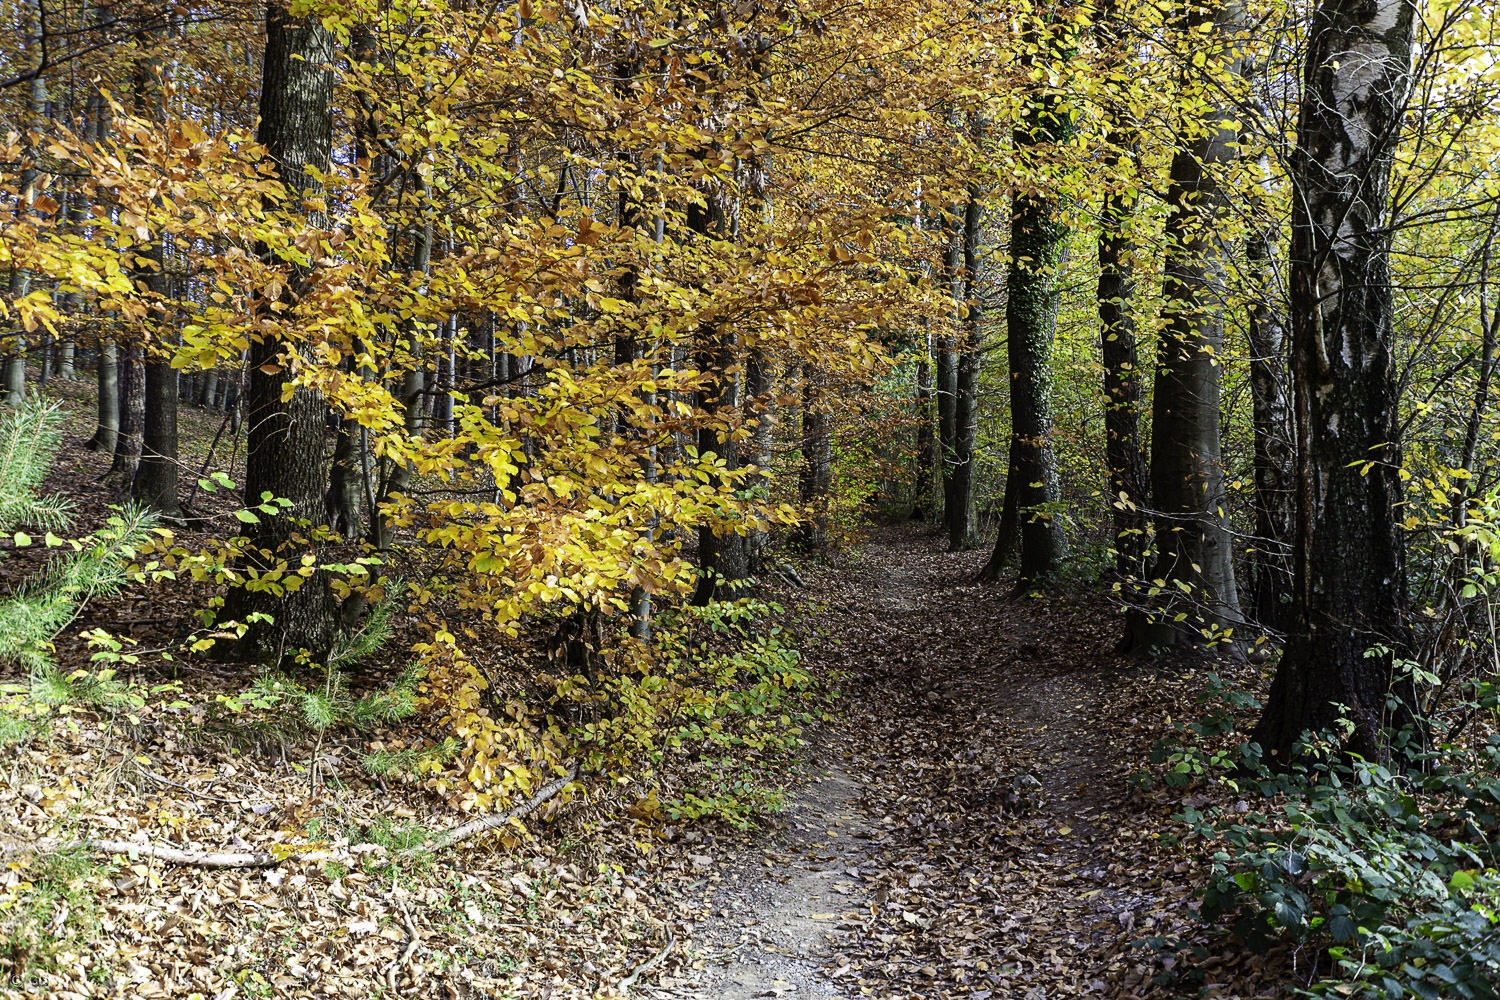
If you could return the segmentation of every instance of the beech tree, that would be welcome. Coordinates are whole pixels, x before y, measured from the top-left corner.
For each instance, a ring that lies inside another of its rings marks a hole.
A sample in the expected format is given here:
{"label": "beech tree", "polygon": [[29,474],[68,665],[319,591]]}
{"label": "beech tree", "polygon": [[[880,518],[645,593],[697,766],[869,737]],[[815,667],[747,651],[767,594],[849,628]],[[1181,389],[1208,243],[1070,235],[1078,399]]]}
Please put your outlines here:
{"label": "beech tree", "polygon": [[1156,551],[1150,575],[1152,594],[1131,617],[1124,645],[1203,647],[1218,641],[1241,622],[1222,471],[1220,390],[1223,371],[1226,186],[1225,170],[1236,158],[1237,134],[1234,119],[1215,90],[1239,74],[1241,28],[1234,6],[1220,4],[1209,8],[1189,7],[1181,19],[1188,37],[1208,43],[1213,74],[1196,80],[1191,105],[1205,108],[1201,116],[1188,115],[1171,163],[1166,200],[1169,211],[1164,236],[1166,258],[1161,331],[1152,401],[1151,481]]}

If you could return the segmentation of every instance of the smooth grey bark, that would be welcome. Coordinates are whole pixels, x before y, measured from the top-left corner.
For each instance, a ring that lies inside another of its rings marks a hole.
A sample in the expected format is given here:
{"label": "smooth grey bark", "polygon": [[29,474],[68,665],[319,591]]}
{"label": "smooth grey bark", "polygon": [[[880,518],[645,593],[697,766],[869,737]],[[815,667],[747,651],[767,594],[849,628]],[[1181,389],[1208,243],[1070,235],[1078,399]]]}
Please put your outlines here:
{"label": "smooth grey bark", "polygon": [[197,405],[210,409],[214,406],[218,384],[218,374],[217,369],[210,369],[202,373],[196,398]]}
{"label": "smooth grey bark", "polygon": [[454,428],[454,401],[451,394],[455,383],[455,348],[457,337],[457,315],[450,315],[443,324],[440,336],[439,351],[435,372],[435,391],[432,401],[434,427],[443,436],[452,436]]}
{"label": "smooth grey bark", "polygon": [[101,479],[104,484],[121,493],[128,491],[133,481],[140,458],[144,421],[144,378],[141,362],[141,347],[137,344],[126,344],[119,347],[117,357],[118,420],[111,466]]}
{"label": "smooth grey bark", "polygon": [[[1227,521],[1221,458],[1220,385],[1223,351],[1223,260],[1227,249],[1220,230],[1226,200],[1218,176],[1236,156],[1237,136],[1232,113],[1215,106],[1181,142],[1170,167],[1164,245],[1163,320],[1152,403],[1151,488],[1155,517],[1156,558],[1149,576],[1160,584],[1156,595],[1144,595],[1130,615],[1123,647],[1204,649],[1220,643],[1228,631],[1242,625]],[[1210,57],[1216,67],[1234,76],[1241,58],[1232,48],[1236,12],[1223,5],[1213,9],[1191,8],[1183,26],[1220,50]]]}
{"label": "smooth grey bark", "polygon": [[1326,729],[1342,716],[1354,724],[1348,748],[1372,760],[1388,756],[1390,726],[1410,718],[1405,710],[1389,711],[1388,695],[1413,705],[1411,685],[1393,678],[1393,662],[1411,649],[1404,543],[1396,512],[1403,499],[1390,261],[1393,232],[1388,189],[1410,86],[1416,11],[1406,0],[1324,0],[1314,13],[1308,42],[1296,143],[1290,170],[1293,187],[1289,279],[1293,377],[1297,440],[1297,528],[1294,552],[1294,623],[1253,738],[1276,766],[1290,766],[1306,731]]}
{"label": "smooth grey bark", "polygon": [[[264,516],[249,528],[249,569],[274,574],[310,553],[297,522],[323,523],[325,482],[324,453],[326,404],[319,393],[297,386],[284,403],[281,396],[292,375],[284,356],[296,346],[269,332],[251,342],[248,362],[246,498],[253,504],[266,494],[290,501],[290,506],[277,516]],[[292,207],[318,192],[320,185],[310,170],[327,171],[331,150],[334,38],[316,16],[296,18],[274,2],[268,6],[257,140],[265,147]],[[243,622],[255,611],[272,615],[273,624],[255,623],[246,636],[248,650],[267,659],[304,648],[320,660],[332,643],[337,623],[336,601],[326,571],[318,570],[301,579],[298,588],[232,589],[226,607],[228,616]],[[294,322],[296,289],[308,276],[294,265],[288,275],[282,322]],[[270,264],[276,260],[269,248],[259,245],[256,252]]]}
{"label": "smooth grey bark", "polygon": [[[26,354],[28,346],[26,334],[18,328],[5,338],[3,358],[0,362],[0,390],[3,394],[5,405],[18,407],[26,403]],[[29,147],[23,155],[24,165],[17,179],[17,212],[29,211],[35,200],[37,175],[36,158]],[[34,120],[45,114],[47,95],[44,77],[38,75],[30,82],[29,109]],[[26,295],[30,287],[30,277],[26,270],[12,266],[8,283],[9,300],[13,301]]]}
{"label": "smooth grey bark", "polygon": [[85,446],[90,450],[114,454],[120,422],[119,368],[117,358],[117,346],[112,338],[101,336],[96,360],[97,420],[95,432]]}

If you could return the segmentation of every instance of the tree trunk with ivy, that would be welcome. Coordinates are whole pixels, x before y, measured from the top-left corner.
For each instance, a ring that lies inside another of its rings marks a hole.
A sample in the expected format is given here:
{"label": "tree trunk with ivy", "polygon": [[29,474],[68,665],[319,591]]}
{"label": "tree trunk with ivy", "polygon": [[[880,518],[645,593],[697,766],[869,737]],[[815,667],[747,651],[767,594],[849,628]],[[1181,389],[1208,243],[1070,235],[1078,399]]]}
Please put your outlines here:
{"label": "tree trunk with ivy", "polygon": [[[1008,473],[1000,537],[979,579],[993,582],[1018,554],[1021,583],[1045,580],[1058,570],[1067,551],[1064,526],[1057,509],[1062,491],[1052,439],[1052,353],[1058,317],[1058,282],[1066,233],[1055,198],[1040,191],[1020,191],[1014,196],[1011,209],[1010,265],[1007,277],[1007,342],[1010,371],[1011,430]],[[1072,133],[1071,121],[1060,110],[1059,97],[1048,93],[1033,101],[1025,119],[1014,130],[1013,139],[1018,151],[1064,142]],[[1013,540],[1019,535],[1019,554],[1014,551]]]}

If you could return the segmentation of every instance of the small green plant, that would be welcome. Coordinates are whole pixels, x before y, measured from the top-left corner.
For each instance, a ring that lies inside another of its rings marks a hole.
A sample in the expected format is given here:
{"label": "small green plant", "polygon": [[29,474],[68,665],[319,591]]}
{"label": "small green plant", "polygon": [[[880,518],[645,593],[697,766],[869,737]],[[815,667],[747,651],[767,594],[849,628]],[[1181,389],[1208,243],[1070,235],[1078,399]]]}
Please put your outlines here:
{"label": "small green plant", "polygon": [[79,953],[93,937],[97,929],[94,896],[86,883],[100,868],[80,849],[40,852],[9,864],[19,879],[12,884],[0,886],[0,982],[24,983],[34,974],[53,971],[77,963]]}
{"label": "small green plant", "polygon": [[16,550],[32,547],[38,541],[23,527],[42,534],[45,547],[71,550],[51,559],[45,569],[23,581],[10,596],[0,602],[0,659],[38,671],[51,665],[51,640],[74,619],[81,604],[92,598],[114,592],[126,580],[125,567],[147,541],[156,521],[148,512],[135,508],[118,509],[95,535],[79,540],[63,540],[53,532],[65,530],[73,508],[61,496],[39,496],[35,493],[56,455],[60,442],[60,412],[56,406],[26,406],[0,413],[0,531],[9,535]]}
{"label": "small green plant", "polygon": [[423,748],[411,748],[395,750],[379,749],[363,756],[361,761],[367,772],[376,777],[383,777],[394,774],[412,774],[431,767],[448,763],[456,756],[460,748],[459,739],[450,736],[438,744]]}
{"label": "small green plant", "polygon": [[[718,819],[743,827],[761,813],[779,807],[786,766],[814,717],[817,700],[826,694],[805,667],[800,654],[776,620],[782,608],[748,599],[666,610],[657,618],[653,643],[634,646],[622,669],[604,676],[564,678],[556,683],[554,701],[563,716],[587,718],[558,729],[579,748],[586,769],[628,774],[646,785],[634,811],[640,816],[677,820]],[[652,787],[669,761],[688,785],[662,799]]]}
{"label": "small green plant", "polygon": [[406,584],[400,580],[393,580],[386,583],[384,597],[370,608],[363,626],[358,630],[340,635],[328,657],[328,666],[332,669],[345,669],[361,662],[382,649],[389,640],[394,630],[393,617],[406,591]]}

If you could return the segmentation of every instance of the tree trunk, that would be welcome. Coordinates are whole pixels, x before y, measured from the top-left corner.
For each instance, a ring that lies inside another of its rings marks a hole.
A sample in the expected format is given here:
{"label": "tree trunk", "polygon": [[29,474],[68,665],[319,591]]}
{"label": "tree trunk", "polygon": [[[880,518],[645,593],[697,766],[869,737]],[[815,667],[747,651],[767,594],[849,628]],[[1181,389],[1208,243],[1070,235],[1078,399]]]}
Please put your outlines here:
{"label": "tree trunk", "polygon": [[1252,305],[1249,326],[1251,387],[1253,414],[1256,535],[1253,553],[1251,595],[1253,616],[1258,624],[1283,635],[1292,627],[1292,578],[1290,554],[1295,532],[1294,428],[1286,360],[1287,348],[1285,330],[1280,312],[1270,299],[1273,283],[1267,266],[1272,259],[1272,232],[1253,234],[1246,247],[1252,286],[1260,292]]}
{"label": "tree trunk", "polygon": [[[422,349],[420,337],[412,323],[406,326],[408,366],[401,376],[400,399],[404,408],[404,430],[412,438],[422,436],[426,426],[426,412],[423,406],[426,378],[422,363]],[[377,550],[386,551],[393,545],[395,536],[395,517],[380,510],[406,493],[415,470],[409,461],[394,460],[384,478],[377,498],[376,511],[372,511],[370,528],[371,540]],[[428,207],[419,200],[417,207],[422,216],[414,231],[411,270],[426,275],[430,273],[433,244],[433,225]],[[424,199],[426,191],[425,182],[420,174],[413,172],[413,183],[419,199]],[[524,385],[516,391],[524,391]]]}
{"label": "tree trunk", "polygon": [[212,408],[214,404],[218,382],[218,374],[216,369],[209,369],[203,373],[196,400],[197,404],[205,408]]}
{"label": "tree trunk", "polygon": [[[1221,230],[1225,201],[1217,175],[1233,160],[1237,135],[1230,113],[1212,108],[1201,125],[1182,137],[1170,169],[1165,232],[1164,328],[1161,333],[1153,399],[1151,480],[1157,553],[1150,577],[1167,584],[1132,611],[1124,646],[1203,649],[1215,646],[1242,623],[1236,590],[1231,541],[1226,522],[1220,434],[1220,383],[1223,353],[1222,259],[1225,251]],[[1235,74],[1241,57],[1232,49],[1234,27],[1227,6],[1213,10],[1193,9],[1184,26],[1217,50],[1210,58],[1215,69]]]}
{"label": "tree trunk", "polygon": [[[144,367],[144,411],[140,456],[130,490],[133,500],[172,518],[181,514],[177,496],[177,476],[179,377],[166,356],[170,350],[163,328],[163,298],[168,291],[163,238],[159,232],[133,255],[134,260],[148,262],[135,266],[133,277],[138,290],[148,298],[142,348]],[[162,117],[161,66],[155,57],[154,34],[147,31],[136,37],[143,54],[132,63],[132,90],[135,115],[159,121]]]}
{"label": "tree trunk", "polygon": [[[1291,162],[1293,216],[1290,267],[1293,378],[1297,437],[1297,528],[1294,552],[1294,624],[1253,738],[1278,766],[1289,766],[1304,732],[1324,729],[1346,715],[1354,725],[1349,748],[1373,760],[1386,756],[1391,726],[1410,718],[1403,710],[1392,717],[1386,706],[1393,684],[1393,659],[1410,651],[1404,544],[1395,511],[1403,499],[1389,253],[1393,239],[1387,192],[1410,84],[1415,11],[1401,0],[1324,0],[1312,18],[1296,145]],[[1412,705],[1412,688],[1405,682],[1394,685],[1407,706]]]}
{"label": "tree trunk", "polygon": [[[977,183],[971,181],[965,208],[962,235],[964,273],[956,287],[963,290],[958,299],[959,306],[957,363],[955,372],[954,431],[951,474],[948,479],[944,505],[950,552],[967,551],[977,545],[973,499],[974,489],[975,449],[978,433],[977,392],[982,311],[978,292],[980,275],[979,245],[983,220],[983,198]],[[980,140],[979,130],[975,128],[976,142]]]}
{"label": "tree trunk", "polygon": [[120,426],[120,403],[119,370],[117,358],[117,346],[113,339],[101,335],[96,363],[97,405],[97,421],[96,430],[85,446],[90,450],[114,454]]}
{"label": "tree trunk", "polygon": [[[738,447],[733,437],[732,427],[717,427],[713,425],[733,421],[739,382],[735,373],[736,355],[734,335],[719,330],[715,324],[707,323],[698,330],[698,369],[710,374],[710,383],[698,393],[698,406],[703,424],[699,429],[697,444],[699,455],[716,454],[724,461],[727,472],[739,469]],[[749,569],[745,537],[726,527],[717,532],[706,523],[698,530],[700,578],[691,603],[702,606],[720,598],[733,596],[738,584],[749,576]],[[688,229],[702,239],[725,231],[728,219],[714,191],[704,191],[702,204],[689,205],[685,216]],[[711,485],[720,486],[716,476]]]}
{"label": "tree trunk", "polygon": [[[1104,167],[1114,174],[1114,186],[1104,193],[1098,242],[1099,274],[1096,299],[1101,333],[1106,463],[1109,475],[1109,499],[1112,508],[1116,576],[1123,581],[1143,576],[1147,516],[1149,475],[1140,427],[1142,382],[1136,325],[1130,309],[1136,283],[1133,260],[1136,247],[1126,230],[1135,211],[1137,178],[1132,177],[1129,185],[1120,175],[1123,153],[1136,145],[1137,137],[1126,121],[1127,111],[1121,106],[1110,107]],[[1097,32],[1101,46],[1113,48],[1110,58],[1122,66],[1129,55],[1123,48],[1124,30],[1116,3],[1108,0],[1101,7]]]}
{"label": "tree trunk", "polygon": [[168,517],[180,517],[182,512],[178,499],[178,373],[167,360],[153,359],[144,364],[144,415],[141,454],[131,489],[132,499]]}
{"label": "tree trunk", "polygon": [[[746,485],[762,502],[769,483],[764,468],[771,457],[775,416],[771,366],[763,351],[757,347],[748,352],[746,367],[746,416],[753,428],[745,456],[745,463],[758,470],[747,478]],[[767,567],[767,554],[770,538],[769,533],[761,528],[751,528],[747,535],[747,557],[749,572],[753,575],[764,573]]]}
{"label": "tree trunk", "polygon": [[[326,406],[320,394],[303,387],[293,388],[286,402],[281,398],[292,377],[287,356],[296,346],[269,332],[251,341],[249,359],[247,466],[245,496],[254,505],[265,495],[289,501],[290,506],[276,516],[263,515],[250,529],[249,569],[261,575],[262,589],[232,589],[226,611],[243,623],[254,611],[270,614],[275,622],[253,624],[246,636],[249,648],[263,657],[304,649],[320,660],[332,643],[337,618],[334,596],[326,571],[316,570],[305,576],[283,567],[296,566],[309,551],[296,522],[322,523],[325,476],[323,460]],[[317,194],[320,186],[308,170],[326,171],[330,157],[334,38],[315,16],[295,18],[274,3],[267,8],[265,49],[257,140],[265,146],[292,207]],[[296,286],[306,282],[307,274],[293,266],[283,293],[286,311],[277,315],[282,323],[295,321]],[[258,245],[257,252],[267,263],[276,261],[268,247]],[[269,302],[259,306],[269,315]]]}
{"label": "tree trunk", "polygon": [[1135,247],[1123,230],[1135,198],[1127,193],[1107,193],[1098,247],[1100,266],[1097,297],[1101,334],[1101,356],[1104,370],[1105,444],[1113,519],[1116,574],[1123,580],[1142,576],[1147,520],[1149,474],[1140,426],[1142,385],[1137,333],[1129,308],[1135,282],[1131,257]]}
{"label": "tree trunk", "polygon": [[930,516],[933,499],[933,483],[937,453],[934,429],[932,369],[930,361],[931,337],[923,335],[923,351],[916,368],[915,402],[917,413],[917,467],[911,516],[913,520],[924,520]]}
{"label": "tree trunk", "polygon": [[831,497],[831,429],[824,390],[826,377],[822,371],[809,364],[805,369],[805,382],[802,420],[803,460],[799,478],[799,497],[807,515],[796,531],[796,544],[803,551],[821,556],[829,554],[829,508]]}
{"label": "tree trunk", "polygon": [[102,478],[105,485],[121,493],[127,492],[133,482],[140,459],[144,420],[144,379],[140,362],[141,350],[139,344],[125,344],[119,348],[116,383],[118,388],[118,424],[111,467]]}
{"label": "tree trunk", "polygon": [[[1012,201],[1010,265],[1007,278],[1007,342],[1010,371],[1011,429],[1005,508],[995,549],[979,579],[993,582],[1010,560],[1009,546],[1019,525],[1020,544],[1018,585],[1045,580],[1057,572],[1066,553],[1066,539],[1060,509],[1061,486],[1052,439],[1051,400],[1053,383],[1052,354],[1058,315],[1058,282],[1066,233],[1056,202],[1036,192],[1018,192]],[[1067,140],[1073,129],[1067,118],[1057,112],[1058,97],[1049,94],[1033,102],[1025,122],[1013,134],[1018,151]]]}
{"label": "tree trunk", "polygon": [[[27,401],[25,384],[27,340],[23,332],[18,329],[5,339],[0,370],[0,391],[3,391],[5,406],[20,407]],[[37,171],[35,164],[37,157],[29,147],[23,155],[24,166],[20,172],[17,187],[17,213],[28,211],[35,200]],[[47,96],[44,76],[39,75],[31,80],[29,106],[32,117],[38,120],[45,112]],[[30,287],[30,277],[23,269],[12,267],[8,285],[9,300],[13,301],[26,295]]]}
{"label": "tree trunk", "polygon": [[[358,419],[345,417],[339,420],[328,486],[324,499],[324,511],[328,524],[346,540],[356,540],[362,535],[363,521],[360,508],[365,460],[363,453],[363,437]],[[348,358],[343,367],[352,375],[354,371],[354,358]]]}
{"label": "tree trunk", "polygon": [[[938,417],[938,484],[944,501],[943,524],[947,523],[947,499],[952,489],[951,482],[957,439],[958,359],[955,332],[947,329],[936,338],[936,386]],[[942,270],[943,279],[951,294],[956,295],[961,253],[960,225],[955,222],[943,222],[948,229],[948,241],[943,255]]]}

